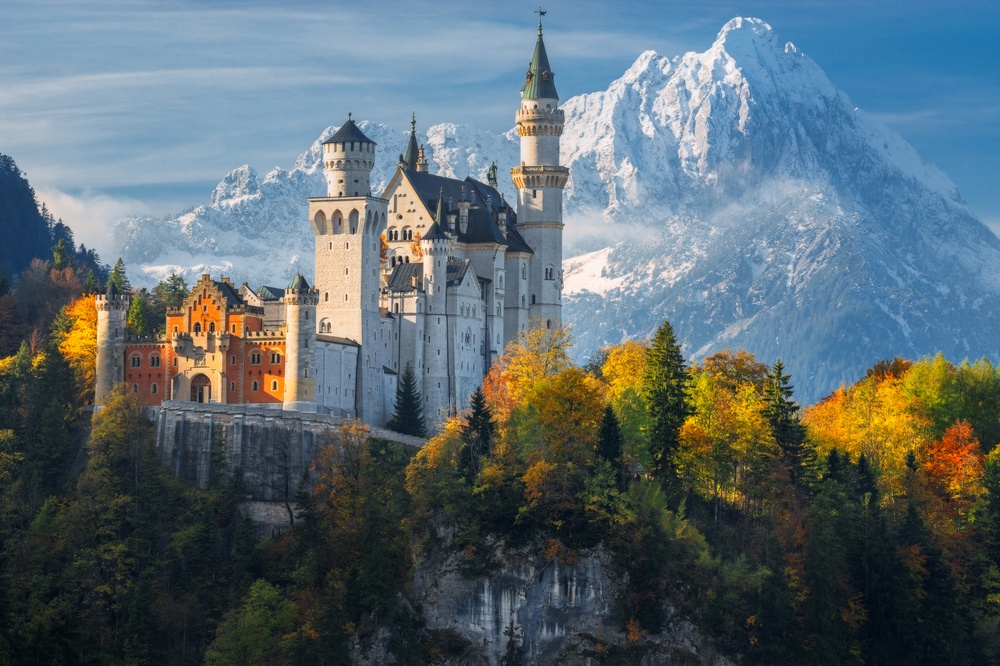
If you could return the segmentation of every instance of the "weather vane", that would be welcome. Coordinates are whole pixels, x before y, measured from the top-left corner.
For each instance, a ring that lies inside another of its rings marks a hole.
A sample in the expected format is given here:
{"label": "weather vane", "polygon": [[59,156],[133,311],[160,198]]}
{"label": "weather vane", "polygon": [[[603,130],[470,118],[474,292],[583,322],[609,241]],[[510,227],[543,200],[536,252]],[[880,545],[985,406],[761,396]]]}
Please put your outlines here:
{"label": "weather vane", "polygon": [[539,15],[539,31],[541,31],[542,23],[541,19],[547,14],[547,11],[543,10],[542,9],[540,5],[538,9],[532,13],[535,13]]}

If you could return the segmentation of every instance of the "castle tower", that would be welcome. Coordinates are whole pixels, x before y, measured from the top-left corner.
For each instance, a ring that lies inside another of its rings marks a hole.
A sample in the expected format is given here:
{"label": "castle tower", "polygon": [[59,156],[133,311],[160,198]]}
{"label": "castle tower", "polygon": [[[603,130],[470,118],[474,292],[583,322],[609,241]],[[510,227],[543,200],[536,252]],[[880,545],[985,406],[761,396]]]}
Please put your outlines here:
{"label": "castle tower", "polygon": [[370,195],[370,174],[374,165],[376,144],[364,135],[348,114],[348,120],[323,146],[324,171],[328,187],[327,197],[309,199],[309,214],[315,237],[315,285],[319,300],[316,306],[316,326],[313,331],[349,339],[361,346],[355,385],[353,389],[358,418],[376,426],[385,423],[382,389],[384,360],[378,342],[380,330],[379,303],[380,236],[386,225],[387,201]]}
{"label": "castle tower", "polygon": [[95,394],[95,405],[103,406],[114,386],[124,380],[124,364],[126,324],[131,298],[129,294],[120,294],[114,284],[109,282],[106,294],[95,296],[97,315],[97,352]]}
{"label": "castle tower", "polygon": [[521,93],[521,104],[516,114],[516,126],[520,139],[521,165],[512,169],[512,178],[518,190],[517,213],[517,229],[535,253],[529,264],[528,286],[530,297],[529,316],[555,327],[561,322],[562,258],[562,194],[569,175],[568,167],[560,166],[560,139],[564,126],[564,112],[557,108],[558,98],[542,37],[542,24],[539,18],[537,42]]}
{"label": "castle tower", "polygon": [[443,421],[442,412],[451,405],[452,397],[449,357],[448,319],[446,310],[447,300],[447,260],[450,247],[450,238],[444,233],[443,190],[439,195],[435,220],[419,242],[423,255],[423,276],[426,308],[424,320],[425,345],[424,354],[424,368],[422,374],[422,392],[425,402],[425,418],[429,426]]}
{"label": "castle tower", "polygon": [[297,274],[286,289],[284,295],[286,331],[286,354],[283,405],[283,409],[304,412],[316,412],[316,366],[315,359],[316,337],[316,307],[319,301],[318,290],[310,288],[303,276]]}

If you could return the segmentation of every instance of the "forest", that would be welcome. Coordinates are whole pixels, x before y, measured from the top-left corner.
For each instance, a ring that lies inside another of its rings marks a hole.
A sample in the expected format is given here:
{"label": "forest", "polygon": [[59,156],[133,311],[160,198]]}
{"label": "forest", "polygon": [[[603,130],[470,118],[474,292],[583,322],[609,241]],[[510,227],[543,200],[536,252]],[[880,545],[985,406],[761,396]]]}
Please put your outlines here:
{"label": "forest", "polygon": [[[390,649],[400,664],[445,663],[470,647],[457,634],[430,629],[405,597],[416,559],[438,548],[458,554],[469,576],[488,575],[500,565],[488,544],[537,544],[547,558],[567,558],[601,544],[627,576],[626,592],[616,602],[616,621],[629,644],[606,646],[604,663],[631,663],[632,651],[666,624],[668,601],[726,653],[748,664],[975,664],[1000,662],[1000,370],[988,360],[876,359],[864,377],[801,409],[781,361],[727,349],[695,362],[685,358],[668,321],[651,340],[611,345],[583,368],[571,363],[569,328],[532,328],[506,349],[466,408],[449,418],[419,451],[370,438],[360,422],[334,430],[297,490],[295,510],[283,534],[261,539],[242,511],[241,470],[222,467],[204,490],[180,483],[156,460],[153,426],[123,386],[91,421],[96,317],[92,294],[110,280],[137,295],[128,324],[137,332],[156,329],[163,312],[187,292],[177,275],[148,291],[131,289],[122,262],[102,273],[65,238],[51,243],[51,259],[36,259],[0,285],[0,664],[341,664],[380,628],[391,628]],[[391,428],[427,435],[410,369],[400,381]],[[521,663],[517,642],[512,636],[503,663]]]}

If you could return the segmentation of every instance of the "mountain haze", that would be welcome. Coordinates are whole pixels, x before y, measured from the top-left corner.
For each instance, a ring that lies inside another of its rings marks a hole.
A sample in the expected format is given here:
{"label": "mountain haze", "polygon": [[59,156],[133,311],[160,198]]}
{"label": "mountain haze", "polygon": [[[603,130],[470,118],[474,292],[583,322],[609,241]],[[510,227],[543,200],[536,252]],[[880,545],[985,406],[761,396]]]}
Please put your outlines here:
{"label": "mountain haze", "polygon": [[[811,401],[860,374],[877,359],[897,355],[915,357],[941,350],[950,358],[997,356],[1000,301],[1000,240],[971,215],[948,177],[925,163],[903,139],[852,105],[815,63],[758,19],[735,19],[726,24],[709,50],[669,59],[647,50],[608,90],[566,100],[562,160],[572,171],[565,198],[567,255],[590,249],[565,261],[565,320],[573,326],[579,359],[625,337],[648,337],[664,319],[670,319],[692,360],[725,347],[746,348],[768,364],[780,355],[793,375],[801,401]],[[129,265],[141,265],[151,280],[177,269],[190,275],[206,270],[256,282],[283,284],[296,268],[312,271],[312,233],[306,221],[306,197],[325,193],[318,148],[335,127],[330,127],[290,170],[274,169],[262,179],[246,165],[232,172],[217,186],[210,203],[169,219],[129,218],[114,226],[115,244]],[[496,134],[443,123],[422,134],[432,170],[445,175],[482,177],[493,159],[504,173],[519,160],[515,133]],[[373,183],[385,185],[405,144],[405,134],[367,121],[361,129],[380,145]],[[511,198],[514,188],[502,177],[501,188]]]}

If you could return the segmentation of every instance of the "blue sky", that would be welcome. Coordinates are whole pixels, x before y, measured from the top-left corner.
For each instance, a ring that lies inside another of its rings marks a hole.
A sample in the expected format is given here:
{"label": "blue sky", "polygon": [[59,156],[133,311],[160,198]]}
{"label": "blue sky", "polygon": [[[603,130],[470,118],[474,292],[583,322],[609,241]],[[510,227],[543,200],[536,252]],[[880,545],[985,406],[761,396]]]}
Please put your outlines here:
{"label": "blue sky", "polygon": [[[105,224],[127,213],[169,213],[205,201],[217,181],[231,169],[247,163],[264,172],[274,166],[289,167],[327,125],[341,123],[347,112],[404,129],[414,109],[422,126],[454,121],[500,132],[510,127],[522,76],[533,47],[536,2],[319,2],[197,2],[86,0],[4,1],[0,14],[0,152],[11,155],[56,214],[66,219],[87,243],[103,249]],[[975,214],[1000,229],[1000,8],[995,0],[920,1],[784,0],[750,2],[637,0],[628,4],[562,0],[546,3],[546,42],[562,97],[604,89],[647,48],[669,56],[708,49],[721,26],[733,16],[758,16],[818,63],[852,101],[903,135],[922,156],[949,173]]]}

